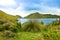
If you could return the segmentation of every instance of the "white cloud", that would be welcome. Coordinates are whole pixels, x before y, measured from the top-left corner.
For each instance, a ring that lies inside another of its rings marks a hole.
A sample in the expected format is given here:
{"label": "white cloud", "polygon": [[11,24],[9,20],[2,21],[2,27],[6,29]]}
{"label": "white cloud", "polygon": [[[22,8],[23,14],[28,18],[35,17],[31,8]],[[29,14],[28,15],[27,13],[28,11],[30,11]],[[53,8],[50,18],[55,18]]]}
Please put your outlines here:
{"label": "white cloud", "polygon": [[[43,2],[41,4],[34,4],[34,8],[35,6],[38,7],[40,10],[38,10],[38,12],[42,13],[42,14],[52,14],[52,15],[60,15],[60,8],[57,7],[50,7],[50,6],[44,5],[44,2],[45,0],[43,0]],[[47,0],[46,1],[47,1]]]}
{"label": "white cloud", "polygon": [[[12,7],[6,8],[0,8],[0,10],[2,10],[7,13],[13,15],[19,15],[23,17],[28,15],[32,13],[32,12],[36,12],[36,11],[37,10],[30,11],[26,11],[25,9],[25,5],[26,7],[27,3],[24,3],[20,2],[20,7],[19,5],[16,9],[10,8]],[[44,5],[44,2],[40,3],[42,4],[35,4],[31,7],[38,7],[40,10],[37,11],[38,13],[39,12],[43,14],[54,14],[52,15],[57,14],[55,15],[60,15],[60,8],[55,7],[51,7]],[[16,4],[15,0],[5,0],[7,1],[3,0],[0,0],[0,5],[6,6],[10,5],[8,6],[15,5]],[[29,6],[28,5],[28,7],[29,7]]]}
{"label": "white cloud", "polygon": [[45,6],[41,6],[41,9],[43,13],[50,14],[56,15],[60,15],[60,8],[54,7]]}
{"label": "white cloud", "polygon": [[[24,10],[24,8],[20,6],[19,7],[15,9],[11,8],[6,9],[2,8],[0,8],[0,9],[9,14],[14,15],[19,15],[23,17],[28,15],[32,13],[32,12],[36,12],[37,11],[36,10],[30,11],[28,11]],[[37,12],[40,12],[42,14],[51,14],[56,15],[60,15],[60,9],[59,8],[55,8],[44,6],[41,7],[41,12],[40,10],[38,11]]]}
{"label": "white cloud", "polygon": [[23,17],[27,15],[28,12],[23,9],[23,7],[19,6],[19,7],[15,9],[11,8],[5,9],[7,8],[0,8],[0,10],[1,10],[7,13],[8,14],[15,15],[19,15]]}
{"label": "white cloud", "polygon": [[0,5],[3,6],[8,6],[15,5],[16,4],[15,0],[0,0]]}
{"label": "white cloud", "polygon": [[7,9],[0,8],[0,10],[1,10],[7,13],[7,14],[14,15],[19,15],[23,17],[24,17],[34,12],[36,12],[36,10],[32,11],[26,11],[23,9],[19,7],[16,9],[9,8]]}

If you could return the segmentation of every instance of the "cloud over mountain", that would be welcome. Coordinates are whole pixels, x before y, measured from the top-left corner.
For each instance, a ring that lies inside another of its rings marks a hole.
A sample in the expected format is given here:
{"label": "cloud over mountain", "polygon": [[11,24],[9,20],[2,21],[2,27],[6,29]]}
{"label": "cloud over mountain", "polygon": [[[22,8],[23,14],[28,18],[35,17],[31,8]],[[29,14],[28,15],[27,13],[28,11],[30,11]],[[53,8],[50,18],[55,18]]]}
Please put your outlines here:
{"label": "cloud over mountain", "polygon": [[0,10],[2,10],[8,13],[8,14],[17,15],[21,15],[23,17],[33,12],[39,12],[45,14],[53,14],[60,15],[60,1],[58,0],[0,0]]}

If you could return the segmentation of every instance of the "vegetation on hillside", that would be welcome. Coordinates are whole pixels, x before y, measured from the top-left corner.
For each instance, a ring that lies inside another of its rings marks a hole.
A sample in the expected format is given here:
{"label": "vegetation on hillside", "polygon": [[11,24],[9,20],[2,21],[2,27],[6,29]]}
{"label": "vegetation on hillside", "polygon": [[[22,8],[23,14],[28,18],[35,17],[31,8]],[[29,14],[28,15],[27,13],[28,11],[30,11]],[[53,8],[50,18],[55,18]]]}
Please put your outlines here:
{"label": "vegetation on hillside", "polygon": [[[36,20],[29,20],[28,22],[22,23],[24,24],[19,23],[17,19],[22,17],[18,15],[14,16],[7,14],[4,12],[0,10],[0,40],[60,40],[60,20],[56,20],[50,23],[51,24],[44,25],[44,23],[42,22],[40,22]],[[46,14],[47,15],[44,14],[34,13],[24,18],[60,18],[60,16],[54,15],[55,16],[48,14],[50,15]]]}
{"label": "vegetation on hillside", "polygon": [[14,23],[17,22],[17,18],[21,18],[21,16],[15,15],[17,16],[13,16],[6,13],[0,10],[0,19],[6,20]]}
{"label": "vegetation on hillside", "polygon": [[17,16],[13,16],[6,13],[0,10],[0,31],[1,35],[0,33],[0,38],[1,40],[5,40],[5,39],[1,39],[1,38],[5,38],[6,37],[6,40],[9,38],[11,38],[15,36],[15,32],[16,34],[19,30],[20,32],[21,24],[20,22],[19,24],[17,19],[20,18],[17,14]]}
{"label": "vegetation on hillside", "polygon": [[33,13],[25,17],[26,18],[60,18],[60,16],[56,15],[46,14],[41,14],[37,12]]}

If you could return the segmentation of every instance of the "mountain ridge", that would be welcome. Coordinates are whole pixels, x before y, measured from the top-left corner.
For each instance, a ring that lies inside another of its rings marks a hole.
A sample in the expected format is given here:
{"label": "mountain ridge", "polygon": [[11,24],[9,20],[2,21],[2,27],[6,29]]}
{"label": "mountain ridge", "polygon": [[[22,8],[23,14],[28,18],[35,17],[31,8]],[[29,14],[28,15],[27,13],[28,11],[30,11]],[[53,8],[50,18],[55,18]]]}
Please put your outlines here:
{"label": "mountain ridge", "polygon": [[46,14],[42,14],[38,12],[32,13],[24,17],[22,17],[19,15],[14,16],[6,13],[1,10],[0,11],[0,19],[4,19],[2,18],[6,19],[10,19],[8,20],[15,19],[16,20],[18,18],[60,18],[60,16],[58,15]]}
{"label": "mountain ridge", "polygon": [[60,16],[56,15],[48,14],[42,14],[38,12],[34,12],[36,13],[33,13],[23,18],[60,18]]}
{"label": "mountain ridge", "polygon": [[[4,11],[0,10],[0,19],[6,20],[14,23],[16,22],[19,16],[18,15],[14,16],[6,13]],[[21,16],[20,15],[20,17],[21,17]]]}

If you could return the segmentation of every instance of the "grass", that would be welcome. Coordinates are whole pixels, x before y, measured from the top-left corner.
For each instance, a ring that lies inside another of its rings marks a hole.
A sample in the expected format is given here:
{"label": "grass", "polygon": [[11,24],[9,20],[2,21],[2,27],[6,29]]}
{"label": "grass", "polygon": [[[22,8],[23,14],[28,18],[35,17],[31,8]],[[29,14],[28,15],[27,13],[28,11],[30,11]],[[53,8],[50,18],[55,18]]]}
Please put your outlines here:
{"label": "grass", "polygon": [[[11,38],[6,38],[6,36],[4,37],[4,36],[2,36],[3,34],[2,34],[3,32],[0,32],[0,40],[60,40],[60,28],[58,26],[50,26],[50,27],[48,27],[48,28],[46,27],[47,28],[47,32],[46,29],[43,30],[43,28],[41,28],[42,31],[36,32],[33,31],[33,32],[27,32],[27,31],[24,32],[24,31],[21,32],[20,30],[19,32],[15,33],[15,36]],[[57,29],[58,31],[56,31]],[[44,30],[45,30],[45,31]],[[4,31],[5,32],[5,31]]]}
{"label": "grass", "polygon": [[34,32],[19,32],[21,33],[17,33],[17,35],[12,39],[15,40],[60,40],[60,32],[54,33],[53,31],[52,33],[48,32],[47,33],[45,32],[36,32],[38,33]]}
{"label": "grass", "polygon": [[[21,18],[21,17],[17,15],[15,16],[14,16],[7,14],[4,12],[0,10],[0,40],[60,40],[60,27],[58,27],[55,25],[59,25],[60,26],[59,24],[60,24],[59,22],[60,22],[60,21],[56,21],[53,22],[45,27],[44,23],[42,23],[35,21],[30,21],[26,23],[25,22],[22,26],[20,22],[19,24],[17,19],[20,18]],[[50,17],[55,18],[59,18],[60,16],[54,15],[49,15],[51,14],[47,15],[42,15],[38,13],[34,13],[34,14],[29,15],[24,18],[52,18]],[[40,32],[37,32],[35,31],[39,31]],[[10,26],[9,27],[9,25],[10,25]],[[27,30],[24,30],[25,29]],[[39,30],[39,29],[40,29],[41,30]],[[22,33],[22,31],[23,31],[23,32]],[[25,32],[24,33],[24,31],[25,31]],[[29,32],[28,33],[28,31],[29,31]]]}
{"label": "grass", "polygon": [[[35,33],[31,32],[19,32],[21,33],[17,33],[17,37],[16,35],[14,40],[39,40],[41,37],[42,36],[41,33],[37,33],[33,32]],[[39,37],[40,37],[40,38],[39,39]]]}

